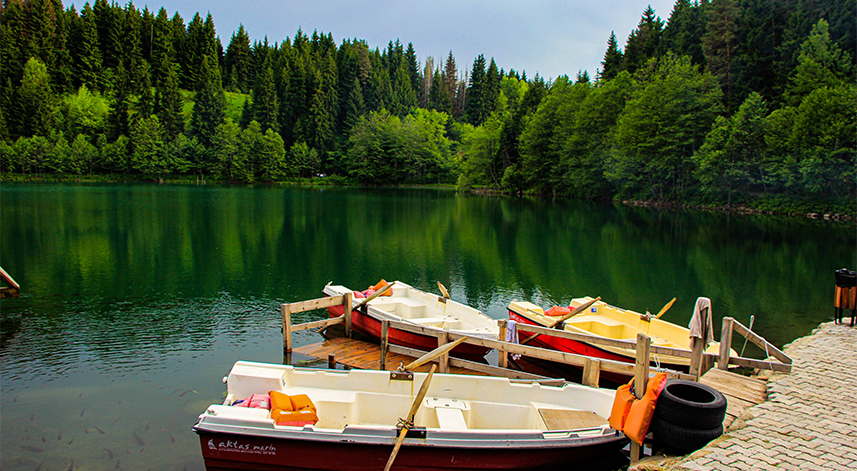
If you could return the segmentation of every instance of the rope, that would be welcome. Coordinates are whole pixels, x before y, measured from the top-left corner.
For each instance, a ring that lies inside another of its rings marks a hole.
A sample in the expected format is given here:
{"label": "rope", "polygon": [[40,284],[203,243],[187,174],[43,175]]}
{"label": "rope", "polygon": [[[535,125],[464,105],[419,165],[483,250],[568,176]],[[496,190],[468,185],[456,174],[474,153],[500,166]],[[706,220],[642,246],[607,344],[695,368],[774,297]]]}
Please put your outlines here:
{"label": "rope", "polygon": [[398,419],[397,427],[399,427],[410,430],[414,427],[414,422],[409,420],[406,420],[402,418]]}

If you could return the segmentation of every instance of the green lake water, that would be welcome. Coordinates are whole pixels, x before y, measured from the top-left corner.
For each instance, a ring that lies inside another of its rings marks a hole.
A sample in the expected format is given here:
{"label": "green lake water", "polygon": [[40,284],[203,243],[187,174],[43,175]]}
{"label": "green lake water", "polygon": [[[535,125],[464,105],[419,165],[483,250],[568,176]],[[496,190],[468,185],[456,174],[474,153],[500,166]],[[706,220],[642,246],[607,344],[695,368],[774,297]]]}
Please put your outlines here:
{"label": "green lake water", "polygon": [[[507,317],[505,306],[514,299],[527,299],[542,305],[567,304],[571,298],[592,295],[625,309],[657,311],[672,298],[678,299],[663,318],[686,326],[697,296],[710,297],[717,331],[722,317],[731,316],[746,324],[755,316],[754,330],[780,347],[833,317],[834,269],[857,266],[857,234],[853,225],[803,219],[660,210],[584,202],[474,196],[439,190],[379,190],[204,186],[12,184],[0,185],[0,265],[22,285],[21,298],[0,300],[0,470],[118,469],[203,470],[199,444],[191,429],[197,415],[224,396],[223,378],[236,360],[283,362],[278,305],[318,297],[328,281],[362,290],[381,279],[402,281],[434,293],[437,280],[445,284],[454,299],[476,306],[495,318]],[[319,335],[309,330],[295,335],[299,345],[319,341]],[[303,313],[295,322],[324,318],[326,312]]]}

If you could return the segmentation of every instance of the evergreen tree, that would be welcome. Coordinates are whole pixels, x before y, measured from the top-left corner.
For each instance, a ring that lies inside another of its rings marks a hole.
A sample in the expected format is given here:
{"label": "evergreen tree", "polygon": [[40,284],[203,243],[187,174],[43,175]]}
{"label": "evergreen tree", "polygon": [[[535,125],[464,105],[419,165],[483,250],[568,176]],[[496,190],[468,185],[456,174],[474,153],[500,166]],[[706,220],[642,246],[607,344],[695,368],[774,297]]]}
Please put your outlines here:
{"label": "evergreen tree", "polygon": [[814,90],[825,86],[832,88],[853,80],[850,80],[852,68],[851,59],[847,52],[843,52],[830,38],[828,23],[823,18],[813,28],[810,35],[802,45],[798,63],[790,80],[790,85],[786,92],[786,102],[793,106],[798,105],[804,97]]}
{"label": "evergreen tree", "polygon": [[[452,51],[450,51],[444,66],[443,76],[444,88],[448,99],[451,104],[451,108],[448,114],[456,119],[462,115],[463,109],[460,105],[461,101],[458,96],[459,82],[458,70],[456,64]],[[442,102],[447,101],[444,98]]]}
{"label": "evergreen tree", "polygon": [[161,67],[158,68],[165,73],[161,83],[156,83],[156,100],[155,113],[162,124],[165,134],[171,139],[175,139],[180,133],[184,132],[184,120],[182,99],[179,91],[175,69],[169,62],[167,53],[161,56]]}
{"label": "evergreen tree", "polygon": [[657,17],[650,5],[644,12],[639,23],[637,28],[629,35],[624,52],[624,69],[632,73],[643,66],[650,59],[656,56],[660,43],[663,27],[663,23],[661,19]]}
{"label": "evergreen tree", "polygon": [[93,10],[89,8],[89,4],[87,2],[81,12],[80,33],[80,38],[78,42],[78,51],[77,62],[78,78],[81,84],[85,84],[89,89],[98,91],[102,90],[102,58],[99,43],[98,28],[98,24]]}
{"label": "evergreen tree", "polygon": [[703,36],[703,50],[706,60],[707,70],[718,79],[727,104],[732,103],[732,96],[733,74],[732,70],[735,52],[735,46],[738,12],[733,0],[713,0],[707,10],[707,31]]}
{"label": "evergreen tree", "polygon": [[251,58],[250,39],[242,24],[240,24],[237,32],[232,35],[230,42],[227,48],[224,62],[225,76],[225,81],[229,89],[244,93],[248,93],[251,84],[250,77],[250,62]]}
{"label": "evergreen tree", "polygon": [[131,97],[130,82],[127,72],[121,60],[116,69],[116,86],[114,90],[114,103],[108,118],[108,127],[110,131],[110,137],[115,140],[120,136],[130,136],[130,113],[132,105]]}
{"label": "evergreen tree", "polygon": [[263,131],[272,129],[276,132],[279,128],[278,120],[279,110],[270,55],[268,55],[259,74],[257,76],[257,80],[253,88],[253,96],[252,101],[253,105],[254,119],[259,122]]}
{"label": "evergreen tree", "polygon": [[618,48],[616,37],[614,32],[611,32],[610,38],[608,40],[608,46],[603,59],[601,63],[602,69],[599,75],[601,79],[608,80],[612,79],[622,70],[624,61],[623,54]]}
{"label": "evergreen tree", "polygon": [[498,107],[498,101],[500,97],[500,84],[501,76],[493,57],[486,72],[485,83],[483,89],[483,104],[481,112],[481,116],[483,121],[489,117]]}
{"label": "evergreen tree", "polygon": [[705,57],[703,53],[701,40],[706,28],[706,23],[704,17],[704,11],[707,1],[701,4],[691,4],[690,0],[678,0],[675,4],[661,38],[661,48],[663,52],[671,52],[679,57],[685,55],[689,56],[693,64],[704,66],[705,62]]}
{"label": "evergreen tree", "polygon": [[196,90],[195,102],[191,117],[190,127],[193,135],[205,149],[210,147],[212,137],[218,125],[222,123],[225,118],[225,98],[222,87],[219,69],[216,64],[216,60],[203,55],[198,88]]}
{"label": "evergreen tree", "polygon": [[484,103],[485,99],[484,92],[486,77],[485,60],[484,55],[480,54],[474,61],[470,76],[470,82],[466,92],[466,103],[465,110],[468,122],[474,125],[478,125],[482,124],[487,116],[484,115],[485,105]]}

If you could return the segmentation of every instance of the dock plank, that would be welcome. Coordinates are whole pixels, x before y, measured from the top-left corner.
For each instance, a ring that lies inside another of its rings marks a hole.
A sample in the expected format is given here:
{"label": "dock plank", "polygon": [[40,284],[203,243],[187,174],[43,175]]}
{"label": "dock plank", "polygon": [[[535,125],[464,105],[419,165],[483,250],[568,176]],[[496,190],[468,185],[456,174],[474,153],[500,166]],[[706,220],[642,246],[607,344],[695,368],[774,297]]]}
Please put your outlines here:
{"label": "dock plank", "polygon": [[767,386],[765,381],[717,369],[712,369],[702,376],[700,383],[710,386],[724,394],[727,400],[727,408],[723,423],[724,429],[728,428],[746,409],[765,401],[767,396],[766,392]]}
{"label": "dock plank", "polygon": [[[380,365],[380,346],[364,341],[342,337],[334,337],[321,342],[294,348],[294,352],[326,360],[330,354],[334,355],[337,363],[360,369],[378,369]],[[387,370],[391,371],[396,370],[401,363],[409,363],[417,357],[414,357],[388,352],[386,362]],[[483,373],[469,369],[454,366],[450,366],[450,373],[459,374],[486,375]],[[430,370],[430,362],[415,369],[415,371],[426,372]]]}

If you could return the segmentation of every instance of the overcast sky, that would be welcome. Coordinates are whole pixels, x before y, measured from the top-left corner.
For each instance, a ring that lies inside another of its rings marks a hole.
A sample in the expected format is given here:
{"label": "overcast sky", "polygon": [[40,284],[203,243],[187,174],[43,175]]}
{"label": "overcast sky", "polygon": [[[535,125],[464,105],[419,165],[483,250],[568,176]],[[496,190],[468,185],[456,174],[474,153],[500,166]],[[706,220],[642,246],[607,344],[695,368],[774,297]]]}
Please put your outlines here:
{"label": "overcast sky", "polygon": [[[197,11],[203,18],[210,11],[218,33],[225,49],[232,35],[242,23],[253,41],[267,36],[270,42],[280,42],[289,37],[293,38],[299,27],[310,36],[314,30],[332,35],[338,45],[346,38],[365,39],[371,48],[384,48],[389,41],[401,40],[402,44],[413,43],[422,67],[427,56],[445,60],[451,50],[460,72],[470,68],[478,54],[484,54],[488,62],[493,56],[499,68],[526,72],[530,79],[537,73],[550,80],[564,74],[573,77],[580,70],[587,70],[592,77],[600,66],[611,31],[615,31],[621,49],[649,4],[666,23],[676,0],[516,0],[395,0],[324,0],[302,1],[270,0],[162,0],[151,2],[136,0],[135,7],[142,9],[145,4],[156,14],[162,5],[171,17],[177,10],[187,24]],[[76,6],[79,12],[84,2],[78,0]]]}

